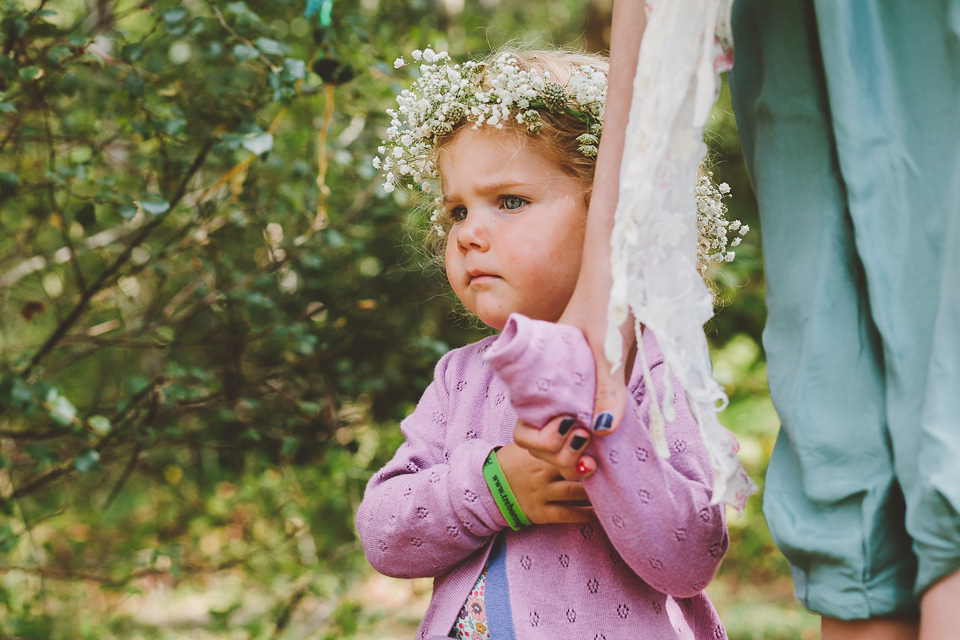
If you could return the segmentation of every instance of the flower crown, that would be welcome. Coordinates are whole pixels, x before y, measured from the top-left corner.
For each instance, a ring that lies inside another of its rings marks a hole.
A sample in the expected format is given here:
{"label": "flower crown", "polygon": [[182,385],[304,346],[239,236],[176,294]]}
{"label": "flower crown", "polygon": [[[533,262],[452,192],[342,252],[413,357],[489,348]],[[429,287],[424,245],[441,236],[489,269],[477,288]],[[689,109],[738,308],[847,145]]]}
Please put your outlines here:
{"label": "flower crown", "polygon": [[[544,111],[573,118],[582,122],[584,133],[577,138],[579,153],[591,158],[596,156],[602,129],[607,87],[607,74],[588,64],[574,66],[566,86],[554,81],[547,70],[524,69],[514,54],[504,52],[489,62],[468,61],[462,64],[452,64],[449,54],[427,49],[412,51],[412,58],[419,66],[420,77],[397,96],[398,108],[386,110],[392,122],[372,164],[383,173],[385,192],[392,192],[398,184],[430,193],[440,176],[435,161],[435,150],[439,141],[462,122],[473,122],[475,129],[485,124],[500,128],[512,118],[535,136],[544,128],[540,114]],[[730,262],[734,252],[727,252],[728,232],[746,233],[749,227],[725,219],[726,207],[722,200],[729,195],[729,187],[724,183],[716,186],[709,174],[703,174],[696,186],[699,236],[698,261],[701,271],[711,262]],[[430,218],[434,230],[440,237],[446,233],[440,219],[441,196],[437,196],[435,209]],[[405,67],[408,63],[401,57],[395,61],[394,68]],[[737,246],[741,238],[735,237],[729,246]]]}
{"label": "flower crown", "polygon": [[[607,81],[605,74],[589,65],[577,66],[566,86],[553,81],[548,71],[522,68],[513,53],[503,53],[490,62],[469,61],[462,64],[450,64],[449,54],[428,49],[412,52],[413,59],[420,64],[420,76],[409,89],[402,91],[397,99],[398,109],[390,109],[391,125],[387,130],[387,138],[373,164],[384,173],[386,191],[391,192],[398,183],[421,188],[439,176],[434,160],[434,150],[438,141],[462,122],[474,122],[475,128],[485,124],[501,128],[511,116],[532,134],[538,134],[543,127],[540,112],[562,113],[583,122],[584,133],[577,140],[580,144],[579,151],[588,157],[595,157],[602,127]],[[405,67],[406,61],[400,57],[394,64],[395,68]]]}

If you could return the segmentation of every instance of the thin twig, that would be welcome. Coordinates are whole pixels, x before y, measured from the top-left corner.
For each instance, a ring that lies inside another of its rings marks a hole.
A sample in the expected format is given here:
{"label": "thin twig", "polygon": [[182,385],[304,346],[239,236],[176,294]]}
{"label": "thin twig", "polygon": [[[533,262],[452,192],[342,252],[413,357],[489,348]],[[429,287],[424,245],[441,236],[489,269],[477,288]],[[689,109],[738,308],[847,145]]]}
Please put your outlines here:
{"label": "thin twig", "polygon": [[[103,289],[108,281],[113,278],[130,258],[133,252],[164,220],[166,216],[156,216],[156,218],[144,225],[111,265],[103,271],[97,279],[80,298],[66,317],[58,325],[54,331],[33,357],[22,373],[23,378],[27,378],[39,364],[60,341],[85,311],[93,295]],[[214,138],[208,138],[190,166],[170,203],[170,209],[174,208],[183,197],[190,179],[200,168],[214,143]]]}
{"label": "thin twig", "polygon": [[249,40],[238,34],[226,21],[218,6],[212,2],[207,3],[212,9],[221,25],[229,34],[247,46],[256,51],[259,58],[275,73],[279,73],[281,69],[275,65]]}
{"label": "thin twig", "polygon": [[305,583],[301,583],[288,600],[278,616],[274,631],[271,637],[274,639],[280,638],[283,632],[290,623],[293,614],[308,592],[308,585]]}
{"label": "thin twig", "polygon": [[313,232],[324,229],[328,225],[327,199],[330,193],[330,189],[326,182],[326,174],[328,167],[328,152],[326,141],[334,112],[335,85],[327,83],[324,88],[325,102],[322,123],[317,136],[318,172],[316,182],[318,190],[316,215],[312,227]]}
{"label": "thin twig", "polygon": [[135,445],[134,450],[122,474],[108,496],[101,509],[102,512],[106,512],[110,507],[131,476],[142,450],[140,445]]}
{"label": "thin twig", "polygon": [[[11,124],[9,129],[4,137],[0,142],[0,152],[2,152],[8,143],[18,131],[22,118],[21,114],[18,112],[10,118]],[[5,99],[10,100],[9,96]]]}

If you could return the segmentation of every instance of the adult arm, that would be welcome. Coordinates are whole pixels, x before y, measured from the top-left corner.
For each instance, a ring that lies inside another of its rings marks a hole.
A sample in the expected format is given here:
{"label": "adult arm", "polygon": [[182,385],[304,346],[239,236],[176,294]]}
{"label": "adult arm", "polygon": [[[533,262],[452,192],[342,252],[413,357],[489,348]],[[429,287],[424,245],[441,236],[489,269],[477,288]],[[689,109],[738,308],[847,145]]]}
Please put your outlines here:
{"label": "adult arm", "polygon": [[[564,478],[584,478],[597,467],[590,455],[582,456],[569,447],[584,438],[612,433],[621,421],[627,402],[625,379],[632,359],[626,356],[621,366],[613,371],[604,353],[607,325],[607,311],[612,283],[610,260],[610,243],[618,197],[620,168],[640,46],[646,23],[645,0],[615,0],[613,9],[608,87],[603,133],[600,142],[585,235],[581,268],[575,289],[559,321],[579,328],[587,339],[596,363],[596,395],[591,414],[599,418],[607,413],[605,428],[595,432],[589,423],[565,433],[559,433],[559,420],[540,430],[517,430],[516,442],[539,458],[560,468]],[[621,329],[624,355],[631,354],[635,343],[632,318]],[[581,465],[579,472],[575,468],[579,460]]]}
{"label": "adult arm", "polygon": [[[610,262],[610,243],[618,197],[620,169],[641,41],[646,24],[645,0],[615,0],[613,8],[608,86],[603,132],[599,146],[594,180],[588,215],[580,274],[573,294],[559,321],[580,328],[586,337],[597,364],[597,390],[595,416],[607,411],[614,415],[613,425],[618,424],[626,405],[625,372],[629,373],[629,363],[623,364],[613,373],[603,349],[607,326],[607,310],[612,282]],[[621,329],[626,355],[634,344],[633,325],[631,320]]]}

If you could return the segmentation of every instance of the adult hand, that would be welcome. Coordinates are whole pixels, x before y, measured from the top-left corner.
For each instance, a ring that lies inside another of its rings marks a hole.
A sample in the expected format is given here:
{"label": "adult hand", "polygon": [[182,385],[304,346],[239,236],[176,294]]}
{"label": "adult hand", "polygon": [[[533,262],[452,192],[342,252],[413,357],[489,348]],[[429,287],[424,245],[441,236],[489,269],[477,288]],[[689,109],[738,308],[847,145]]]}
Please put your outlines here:
{"label": "adult hand", "polygon": [[[592,435],[602,436],[613,432],[621,422],[626,406],[626,383],[631,370],[636,341],[633,319],[629,319],[620,329],[623,356],[619,367],[613,371],[604,351],[607,328],[607,311],[612,283],[610,259],[610,244],[619,190],[619,173],[641,41],[646,21],[645,0],[615,0],[613,8],[610,63],[605,117],[588,214],[580,272],[575,290],[558,322],[578,327],[586,338],[594,355],[596,366],[596,388],[594,420]],[[518,426],[514,438],[534,455],[557,465],[565,478],[584,477],[596,469],[596,462],[588,456],[572,456],[570,449],[573,438],[585,434],[580,427],[567,434],[560,434],[561,419],[556,419],[536,433]]]}
{"label": "adult hand", "polygon": [[565,479],[561,476],[557,467],[535,457],[516,443],[511,443],[500,448],[496,453],[499,464],[523,512],[531,522],[538,524],[565,523],[583,523],[596,519],[582,483]]}

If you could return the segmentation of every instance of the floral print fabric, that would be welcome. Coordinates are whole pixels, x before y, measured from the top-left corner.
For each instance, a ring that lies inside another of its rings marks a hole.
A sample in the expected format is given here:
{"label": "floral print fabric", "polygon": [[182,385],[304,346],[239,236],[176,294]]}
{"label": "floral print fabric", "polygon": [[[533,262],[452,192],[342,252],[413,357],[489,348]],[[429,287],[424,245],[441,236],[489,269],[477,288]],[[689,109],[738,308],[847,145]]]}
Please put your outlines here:
{"label": "floral print fabric", "polygon": [[490,636],[487,621],[484,597],[486,578],[486,567],[476,582],[459,613],[451,633],[452,637],[462,640],[489,640]]}

